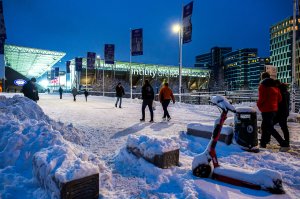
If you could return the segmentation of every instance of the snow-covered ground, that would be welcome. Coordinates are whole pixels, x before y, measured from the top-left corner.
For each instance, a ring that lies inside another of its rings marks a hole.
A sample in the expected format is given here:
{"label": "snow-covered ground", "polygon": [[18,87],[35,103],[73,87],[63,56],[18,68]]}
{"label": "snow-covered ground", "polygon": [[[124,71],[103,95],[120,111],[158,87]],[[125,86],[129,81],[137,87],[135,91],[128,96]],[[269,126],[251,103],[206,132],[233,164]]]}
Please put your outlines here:
{"label": "snow-covered ground", "polygon": [[[70,94],[64,94],[61,101],[58,95],[40,94],[40,101],[36,104],[22,97],[13,97],[13,94],[0,94],[0,198],[51,198],[53,194],[40,187],[33,173],[32,157],[36,154],[42,154],[46,152],[59,156],[62,152],[68,154],[62,161],[69,163],[75,160],[80,169],[85,168],[97,169],[100,173],[100,195],[104,198],[300,198],[300,157],[294,154],[265,150],[256,154],[243,151],[236,145],[229,145],[219,142],[216,148],[220,163],[252,170],[264,168],[275,170],[282,173],[286,195],[273,195],[267,192],[248,189],[227,184],[210,179],[201,179],[193,176],[191,169],[193,158],[204,150],[210,140],[190,136],[185,133],[188,124],[200,122],[213,122],[220,115],[216,107],[205,105],[171,104],[169,109],[172,119],[168,122],[161,122],[162,108],[157,102],[154,119],[156,123],[149,123],[150,117],[148,110],[146,110],[146,122],[141,123],[141,100],[123,99],[122,109],[114,108],[115,98],[93,96],[89,96],[86,103],[83,95],[79,95],[74,103]],[[127,152],[126,143],[129,135],[142,135],[164,139],[169,138],[180,146],[180,166],[167,169],[161,169],[154,166],[150,163]],[[300,123],[289,123],[292,147],[300,147]],[[71,178],[76,178],[79,172],[70,165]],[[66,147],[60,150],[56,149],[57,145]],[[65,165],[58,173],[66,169]],[[233,121],[230,117],[227,124]]]}

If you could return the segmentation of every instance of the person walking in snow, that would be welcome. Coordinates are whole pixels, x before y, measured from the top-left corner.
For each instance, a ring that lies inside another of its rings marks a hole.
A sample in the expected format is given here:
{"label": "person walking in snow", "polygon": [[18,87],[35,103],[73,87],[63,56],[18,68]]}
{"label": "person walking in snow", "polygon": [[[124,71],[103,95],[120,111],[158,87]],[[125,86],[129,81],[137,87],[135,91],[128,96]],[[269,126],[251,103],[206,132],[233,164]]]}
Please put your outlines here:
{"label": "person walking in snow", "polygon": [[62,99],[62,95],[63,91],[62,87],[59,88],[60,99]]}
{"label": "person walking in snow", "polygon": [[89,94],[87,90],[85,88],[84,93],[86,101],[87,103],[87,98]]}
{"label": "person walking in snow", "polygon": [[270,74],[266,72],[263,72],[261,76],[262,81],[260,82],[259,89],[257,105],[258,108],[261,112],[262,116],[262,120],[261,129],[262,131],[260,143],[260,147],[265,148],[269,141],[270,141],[271,135],[275,138],[280,145],[282,152],[287,147],[288,147],[287,143],[285,141],[275,129],[274,126],[274,118],[276,115],[277,110],[278,112],[278,103],[282,101],[282,97],[278,88],[277,88],[274,80],[270,78]]}
{"label": "person walking in snow", "polygon": [[142,101],[143,99],[142,106],[142,119],[139,120],[141,121],[145,121],[145,110],[146,106],[148,106],[150,113],[151,118],[149,122],[154,122],[153,117],[153,108],[152,108],[154,97],[154,93],[153,88],[150,84],[148,80],[146,80],[145,79],[144,84],[142,87]]}
{"label": "person walking in snow", "polygon": [[117,106],[119,101],[120,101],[119,106],[119,108],[121,108],[122,100],[122,98],[125,94],[124,89],[120,82],[119,82],[116,87],[115,89],[116,91],[116,95],[117,99],[115,105],[116,108]]}
{"label": "person walking in snow", "polygon": [[289,113],[290,94],[288,91],[288,85],[284,83],[282,83],[278,80],[275,80],[276,84],[280,91],[282,97],[282,101],[278,103],[278,110],[273,122],[275,126],[275,124],[279,123],[279,127],[280,126],[284,136],[284,140],[286,141],[287,147],[290,147],[289,130],[288,131],[287,120]]}
{"label": "person walking in snow", "polygon": [[73,87],[72,91],[71,91],[73,95],[73,100],[75,103],[76,99],[76,96],[78,93],[77,89],[74,87]]}
{"label": "person walking in snow", "polygon": [[161,89],[159,93],[159,99],[161,103],[163,108],[164,114],[162,118],[164,121],[167,117],[168,122],[171,118],[167,109],[168,106],[171,100],[173,101],[173,105],[175,103],[175,99],[172,91],[169,87],[169,85],[166,81],[166,83],[164,83],[164,85]]}
{"label": "person walking in snow", "polygon": [[26,83],[22,88],[22,93],[23,91],[24,96],[36,102],[39,100],[39,97],[37,88],[35,84],[36,80],[37,79],[33,77],[33,78]]}

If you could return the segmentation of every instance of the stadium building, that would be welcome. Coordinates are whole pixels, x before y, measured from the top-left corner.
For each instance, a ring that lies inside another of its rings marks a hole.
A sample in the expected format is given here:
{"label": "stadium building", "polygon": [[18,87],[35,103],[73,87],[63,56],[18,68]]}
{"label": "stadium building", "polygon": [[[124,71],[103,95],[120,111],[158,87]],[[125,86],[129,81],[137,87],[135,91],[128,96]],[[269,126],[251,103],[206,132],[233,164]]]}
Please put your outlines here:
{"label": "stadium building", "polygon": [[49,70],[58,62],[64,57],[66,53],[39,49],[33,48],[24,47],[12,45],[5,45],[4,48],[5,70],[5,78],[6,76],[5,85],[5,90],[8,92],[19,92],[26,81],[33,77],[37,78],[39,86],[39,90],[44,88],[41,83],[42,79],[41,80],[42,75]]}
{"label": "stadium building", "polygon": [[[64,57],[66,53],[33,48],[24,47],[12,45],[4,45],[5,71],[6,78],[5,85],[5,92],[20,92],[24,83],[32,77],[36,77],[38,86],[40,91],[48,89],[53,90],[57,90],[61,86],[66,90],[76,87],[80,90],[86,88],[91,91],[99,92],[103,93],[103,87],[105,93],[113,92],[117,82],[121,82],[127,92],[130,90],[130,67],[132,72],[133,91],[139,94],[142,85],[145,79],[149,79],[154,88],[157,92],[163,82],[169,82],[172,89],[174,89],[174,93],[178,93],[179,71],[178,66],[168,66],[137,63],[131,63],[131,68],[129,62],[125,62],[115,61],[115,64],[111,65],[104,64],[104,60],[96,59],[96,65],[95,69],[86,69],[86,58],[83,58],[83,67],[81,72],[75,70],[74,59],[71,60],[70,73],[63,71],[59,71],[59,75],[55,76],[51,75],[52,68]],[[209,75],[208,70],[196,68],[183,68],[182,72],[183,88],[184,92],[190,92],[193,90],[206,89]]]}
{"label": "stadium building", "polygon": [[[93,69],[87,69],[86,58],[82,58],[82,71],[75,71],[75,59],[69,60],[71,61],[70,68],[70,73],[68,78],[73,85],[81,90],[86,88],[89,90],[102,93],[103,91],[106,93],[115,92],[115,87],[118,82],[121,82],[126,91],[130,92],[130,69],[132,72],[132,78],[133,92],[137,93],[141,93],[141,88],[145,79],[148,79],[157,93],[164,82],[168,82],[174,93],[178,93],[179,89],[179,70],[178,66],[171,66],[150,64],[138,63],[133,63],[117,61],[113,64],[104,64],[104,60],[97,58],[96,61],[96,67]],[[189,92],[202,89],[206,89],[209,76],[209,70],[194,68],[190,68],[182,67],[182,84],[183,92]]]}

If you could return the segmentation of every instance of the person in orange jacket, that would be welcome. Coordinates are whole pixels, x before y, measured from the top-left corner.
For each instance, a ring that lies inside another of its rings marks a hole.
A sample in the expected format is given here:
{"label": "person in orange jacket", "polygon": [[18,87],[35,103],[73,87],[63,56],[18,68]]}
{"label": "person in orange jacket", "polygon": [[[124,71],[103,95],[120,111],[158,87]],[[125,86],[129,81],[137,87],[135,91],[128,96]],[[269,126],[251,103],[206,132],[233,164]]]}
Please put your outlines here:
{"label": "person in orange jacket", "polygon": [[171,118],[167,109],[168,106],[171,100],[173,101],[173,105],[175,103],[175,99],[172,91],[169,87],[168,83],[164,83],[164,85],[161,89],[159,93],[159,99],[162,105],[164,112],[164,114],[162,118],[164,121],[167,117],[168,122]]}
{"label": "person in orange jacket", "polygon": [[262,117],[262,122],[261,127],[262,131],[260,143],[260,147],[265,148],[266,148],[266,144],[270,141],[271,135],[275,138],[280,145],[281,146],[281,150],[283,150],[287,147],[288,147],[287,143],[285,141],[275,129],[274,126],[274,119],[278,110],[278,103],[281,102],[282,98],[280,91],[276,85],[276,81],[270,78],[270,74],[266,72],[263,72],[261,76],[262,81],[260,82],[259,89],[259,93],[257,104],[258,109],[261,111]]}

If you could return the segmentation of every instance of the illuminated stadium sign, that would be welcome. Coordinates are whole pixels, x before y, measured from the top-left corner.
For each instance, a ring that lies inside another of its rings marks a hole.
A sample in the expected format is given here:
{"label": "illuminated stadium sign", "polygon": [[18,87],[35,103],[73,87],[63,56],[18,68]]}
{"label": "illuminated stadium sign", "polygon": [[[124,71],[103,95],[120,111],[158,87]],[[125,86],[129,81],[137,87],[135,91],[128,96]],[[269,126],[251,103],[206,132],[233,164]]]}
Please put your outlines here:
{"label": "illuminated stadium sign", "polygon": [[20,79],[16,79],[15,81],[14,79],[14,84],[18,86],[24,86],[22,85],[26,84],[26,80]]}
{"label": "illuminated stadium sign", "polygon": [[[129,72],[131,69],[132,75],[149,76],[153,77],[151,78],[160,77],[175,77],[175,78],[179,77],[179,70],[178,66],[173,66],[161,65],[153,64],[133,63],[117,61],[113,62],[115,63],[114,65],[108,64],[104,64],[104,60],[100,60],[99,57],[96,61],[96,68],[101,69],[99,70],[113,71],[111,70],[118,71]],[[209,70],[204,69],[187,67],[183,67],[182,70],[182,76],[197,77],[208,77],[209,75]],[[86,58],[83,58],[82,61],[83,68],[87,67],[86,66]],[[75,67],[75,63],[73,58],[71,61],[71,66]]]}

